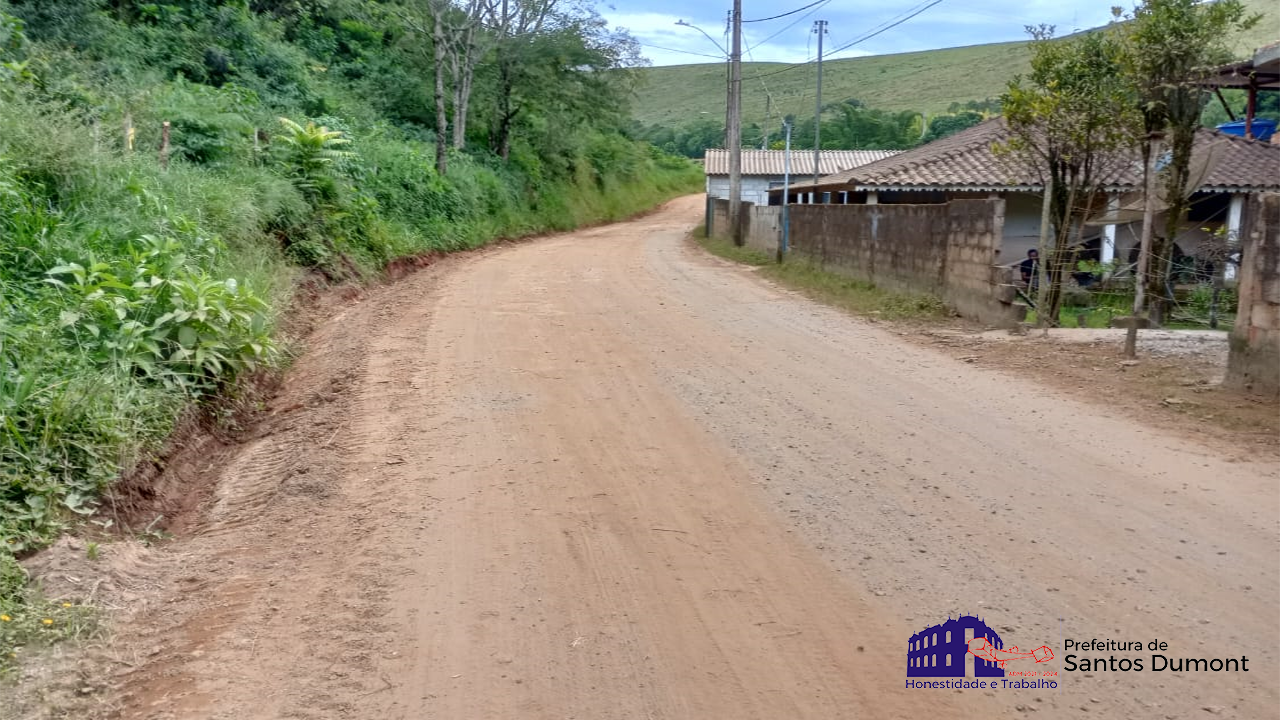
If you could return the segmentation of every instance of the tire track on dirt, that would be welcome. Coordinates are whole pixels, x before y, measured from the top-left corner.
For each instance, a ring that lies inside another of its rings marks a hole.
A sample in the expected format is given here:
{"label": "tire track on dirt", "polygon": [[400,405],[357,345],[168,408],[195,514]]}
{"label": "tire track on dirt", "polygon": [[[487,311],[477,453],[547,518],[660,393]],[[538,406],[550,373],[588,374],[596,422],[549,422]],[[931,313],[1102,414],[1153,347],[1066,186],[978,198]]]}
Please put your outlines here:
{"label": "tire track on dirt", "polygon": [[[798,298],[686,247],[682,236],[697,218],[698,200],[685,199],[648,218],[471,255],[375,292],[319,331],[293,371],[261,437],[225,467],[203,531],[171,548],[191,570],[167,589],[169,602],[136,624],[145,661],[125,678],[127,718],[689,718],[984,717],[1040,710],[1054,717],[1196,717],[1203,705],[1237,718],[1262,718],[1278,699],[1265,674],[1198,685],[1186,678],[1078,677],[1059,694],[1022,695],[903,690],[901,647],[910,634],[957,611],[986,613],[1011,642],[1054,642],[1062,616],[1074,633],[1199,637],[1203,623],[1274,670],[1278,575],[1275,469],[1224,460],[1029,383],[918,349],[876,327]],[[1021,430],[1039,423],[1073,434],[1101,433],[1124,449],[1049,446]],[[1038,469],[1037,487],[1019,484],[1028,466]]]}

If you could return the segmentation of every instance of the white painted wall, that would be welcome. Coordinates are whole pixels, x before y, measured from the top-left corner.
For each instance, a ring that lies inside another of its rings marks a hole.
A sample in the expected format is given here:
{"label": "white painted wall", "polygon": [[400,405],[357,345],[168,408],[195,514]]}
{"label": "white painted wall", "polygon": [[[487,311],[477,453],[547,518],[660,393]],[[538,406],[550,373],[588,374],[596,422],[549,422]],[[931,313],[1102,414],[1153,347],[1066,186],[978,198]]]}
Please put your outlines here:
{"label": "white painted wall", "polygon": [[[743,176],[742,181],[742,201],[751,202],[759,206],[768,205],[768,193],[771,181],[782,181],[781,177],[776,178],[756,176]],[[729,195],[729,179],[727,175],[706,176],[706,191],[711,197],[723,199],[727,199]]]}
{"label": "white painted wall", "polygon": [[1017,264],[1025,259],[1028,250],[1038,247],[1042,206],[1042,202],[1039,194],[1017,193],[1007,193],[1005,197],[1006,205],[1002,244],[998,257],[998,264],[1003,265]]}

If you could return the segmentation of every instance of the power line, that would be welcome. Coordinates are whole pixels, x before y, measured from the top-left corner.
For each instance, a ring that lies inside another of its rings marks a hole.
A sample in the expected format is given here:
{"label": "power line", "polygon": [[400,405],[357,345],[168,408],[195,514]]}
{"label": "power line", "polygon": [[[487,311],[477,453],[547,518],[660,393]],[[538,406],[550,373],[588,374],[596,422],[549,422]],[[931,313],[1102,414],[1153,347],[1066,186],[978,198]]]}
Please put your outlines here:
{"label": "power line", "polygon": [[771,17],[751,20],[744,20],[741,22],[745,23],[764,22],[782,18],[808,9],[825,2],[829,2],[831,0],[818,0],[810,4],[783,14],[777,15]]}
{"label": "power line", "polygon": [[819,0],[819,2],[811,6],[809,11],[781,29],[760,42],[754,44],[751,48],[757,48],[762,45],[769,42],[806,19],[831,1],[832,0]]}
{"label": "power line", "polygon": [[[872,38],[908,21],[934,6],[939,4],[944,0],[932,0],[924,4],[917,6],[907,13],[850,42],[830,52],[830,56],[841,52]],[[768,73],[760,74],[756,77],[766,77],[786,72],[813,64],[814,60],[803,63],[793,64],[785,68]]]}
{"label": "power line", "polygon": [[672,48],[644,43],[637,41],[637,44],[644,47],[662,50],[672,52],[710,58],[723,61],[726,57],[722,55],[713,55]]}
{"label": "power line", "polygon": [[906,16],[857,39],[833,51],[832,54],[841,52],[897,26],[902,24],[929,9],[943,2],[943,0],[931,0],[931,1],[919,7]]}

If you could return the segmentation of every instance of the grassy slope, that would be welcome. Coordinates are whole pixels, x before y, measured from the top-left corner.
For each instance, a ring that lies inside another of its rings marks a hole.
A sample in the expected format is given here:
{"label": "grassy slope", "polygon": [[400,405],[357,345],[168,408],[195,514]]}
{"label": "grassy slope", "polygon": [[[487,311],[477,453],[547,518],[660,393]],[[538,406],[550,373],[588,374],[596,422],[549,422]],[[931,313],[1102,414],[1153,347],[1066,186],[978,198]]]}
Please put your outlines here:
{"label": "grassy slope", "polygon": [[[944,112],[951,103],[999,96],[1008,80],[1027,67],[1028,53],[1024,42],[1010,42],[824,62],[824,100],[834,102],[854,97],[871,106],[891,110],[917,110],[929,113]],[[644,79],[633,114],[640,122],[675,127],[703,118],[720,119],[724,118],[725,68],[719,63],[648,68],[643,71]],[[760,79],[756,77],[788,66],[774,63],[743,63],[743,124],[764,123],[766,104],[765,86],[774,99],[773,124],[785,113],[812,114],[814,107],[814,66],[808,66]],[[1271,0],[1245,0],[1254,12],[1263,13],[1263,20],[1233,43],[1242,57],[1258,47],[1280,39],[1280,5]]]}

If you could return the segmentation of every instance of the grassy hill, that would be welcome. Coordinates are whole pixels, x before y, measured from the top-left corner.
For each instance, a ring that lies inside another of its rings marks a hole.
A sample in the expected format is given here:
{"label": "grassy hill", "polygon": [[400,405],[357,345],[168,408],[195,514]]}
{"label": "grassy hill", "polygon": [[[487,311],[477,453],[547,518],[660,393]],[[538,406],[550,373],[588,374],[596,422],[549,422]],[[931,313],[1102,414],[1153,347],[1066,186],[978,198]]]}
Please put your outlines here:
{"label": "grassy hill", "polygon": [[[951,103],[999,96],[1012,76],[1027,69],[1029,56],[1025,42],[1010,42],[830,61],[824,63],[823,94],[826,103],[855,97],[870,106],[887,110],[916,110],[932,114],[945,111]],[[726,70],[721,63],[646,68],[632,117],[648,125],[676,127],[704,118],[723,120]],[[767,96],[772,96],[772,126],[777,128],[778,118],[788,113],[811,115],[814,109],[815,68],[813,64],[770,75],[789,66],[779,63],[743,63],[743,123],[765,123]],[[1271,0],[1246,0],[1253,11],[1264,15],[1260,23],[1235,41],[1234,46],[1242,57],[1263,45],[1280,40],[1280,5]]]}

